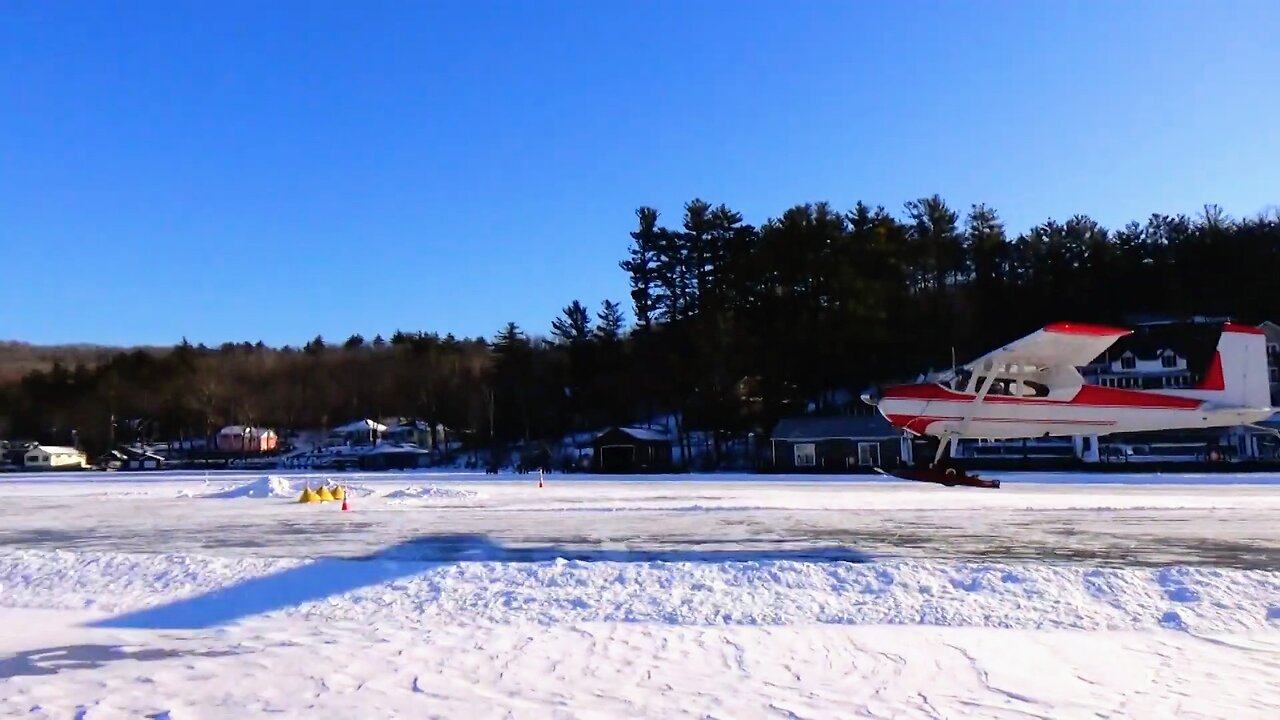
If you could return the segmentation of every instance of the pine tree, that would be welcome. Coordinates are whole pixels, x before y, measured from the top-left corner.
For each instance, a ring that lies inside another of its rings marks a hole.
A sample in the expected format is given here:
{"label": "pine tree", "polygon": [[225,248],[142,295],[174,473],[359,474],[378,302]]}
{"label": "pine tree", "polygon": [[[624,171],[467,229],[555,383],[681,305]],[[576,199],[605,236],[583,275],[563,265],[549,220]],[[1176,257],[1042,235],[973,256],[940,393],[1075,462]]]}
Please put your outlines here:
{"label": "pine tree", "polygon": [[595,337],[602,342],[612,343],[620,340],[625,326],[625,316],[619,303],[607,299],[602,302],[602,309],[597,315],[598,322],[595,329]]}
{"label": "pine tree", "polygon": [[585,343],[591,339],[590,312],[579,300],[574,300],[571,304],[562,309],[562,317],[554,319],[552,323],[552,334],[565,343],[573,345]]}
{"label": "pine tree", "polygon": [[634,243],[629,250],[629,258],[619,263],[620,268],[628,273],[637,326],[647,328],[655,321],[658,308],[665,302],[660,292],[657,276],[658,255],[661,242],[657,225],[658,211],[650,207],[641,207],[635,211],[639,225],[636,231],[630,232]]}
{"label": "pine tree", "polygon": [[318,335],[304,346],[304,352],[309,354],[316,355],[323,353],[326,348],[325,341],[321,335]]}

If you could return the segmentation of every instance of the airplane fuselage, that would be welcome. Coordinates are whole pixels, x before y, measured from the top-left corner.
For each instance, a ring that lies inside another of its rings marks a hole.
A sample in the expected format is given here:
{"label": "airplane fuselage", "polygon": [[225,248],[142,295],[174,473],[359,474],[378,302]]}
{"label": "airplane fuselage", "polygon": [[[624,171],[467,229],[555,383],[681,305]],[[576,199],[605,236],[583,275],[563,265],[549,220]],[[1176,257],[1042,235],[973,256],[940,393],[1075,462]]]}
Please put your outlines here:
{"label": "airplane fuselage", "polygon": [[879,410],[891,424],[917,435],[994,439],[1081,435],[1237,426],[1259,422],[1271,416],[1274,409],[1221,406],[1210,400],[1179,394],[1084,385],[1070,398],[987,396],[977,403],[976,394],[959,392],[939,384],[927,383],[886,388],[876,404]]}

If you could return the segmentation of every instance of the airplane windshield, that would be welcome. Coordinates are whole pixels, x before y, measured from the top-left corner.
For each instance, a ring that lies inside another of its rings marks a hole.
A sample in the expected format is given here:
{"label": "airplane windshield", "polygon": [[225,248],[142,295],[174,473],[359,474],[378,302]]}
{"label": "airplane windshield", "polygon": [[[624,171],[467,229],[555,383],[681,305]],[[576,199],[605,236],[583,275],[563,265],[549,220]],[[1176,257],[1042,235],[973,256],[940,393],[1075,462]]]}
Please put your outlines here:
{"label": "airplane windshield", "polygon": [[967,390],[969,381],[972,376],[971,371],[964,369],[958,369],[951,378],[943,380],[941,384],[954,391],[963,391]]}
{"label": "airplane windshield", "polygon": [[[1044,384],[1024,378],[997,377],[992,380],[987,396],[1022,397],[1046,397],[1049,393],[1049,388]],[[959,370],[955,377],[942,383],[951,390],[975,395],[987,380],[986,376],[973,377],[971,372],[964,370]]]}

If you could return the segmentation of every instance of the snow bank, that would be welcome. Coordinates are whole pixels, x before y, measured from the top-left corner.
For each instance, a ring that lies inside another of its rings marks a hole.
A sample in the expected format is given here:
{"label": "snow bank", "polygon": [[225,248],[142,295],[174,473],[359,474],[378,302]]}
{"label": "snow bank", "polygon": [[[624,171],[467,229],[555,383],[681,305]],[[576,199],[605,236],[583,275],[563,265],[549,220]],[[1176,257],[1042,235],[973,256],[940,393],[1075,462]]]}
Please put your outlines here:
{"label": "snow bank", "polygon": [[1175,567],[1153,569],[913,561],[879,563],[771,561],[620,561],[544,560],[533,562],[487,561],[483,542],[449,560],[411,561],[409,553],[356,560],[306,560],[28,550],[0,555],[0,606],[128,612],[191,597],[164,612],[168,622],[186,612],[230,618],[271,612],[366,623],[514,623],[643,622],[678,625],[905,624],[1023,629],[1129,630],[1170,628],[1206,632],[1276,628],[1280,596],[1280,571]]}
{"label": "snow bank", "polygon": [[301,494],[301,489],[295,487],[294,482],[286,478],[277,476],[266,476],[256,480],[218,492],[201,495],[200,497],[216,499],[246,498],[293,498]]}
{"label": "snow bank", "polygon": [[1275,631],[1207,638],[1179,632],[1096,633],[912,627],[806,625],[789,627],[680,626],[645,623],[588,624],[538,628],[525,625],[449,624],[426,627],[273,617],[196,632],[94,629],[92,613],[0,609],[0,656],[4,656],[0,717],[59,718],[298,718],[651,718],[701,720],[708,718],[962,718],[1088,720],[1101,718],[1275,720],[1280,698]]}
{"label": "snow bank", "polygon": [[477,492],[472,490],[432,486],[409,486],[404,488],[395,490],[383,495],[386,499],[399,501],[411,499],[474,499],[481,495]]}

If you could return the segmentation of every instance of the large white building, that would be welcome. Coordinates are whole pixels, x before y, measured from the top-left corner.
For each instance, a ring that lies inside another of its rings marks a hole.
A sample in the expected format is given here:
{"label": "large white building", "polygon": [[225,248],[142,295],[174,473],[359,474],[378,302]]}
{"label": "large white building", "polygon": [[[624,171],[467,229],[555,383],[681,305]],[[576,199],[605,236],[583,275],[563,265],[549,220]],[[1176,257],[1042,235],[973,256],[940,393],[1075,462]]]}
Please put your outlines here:
{"label": "large white building", "polygon": [[73,447],[57,446],[34,445],[26,449],[23,459],[23,468],[29,470],[39,470],[62,469],[67,470],[88,468],[87,457],[85,453]]}

